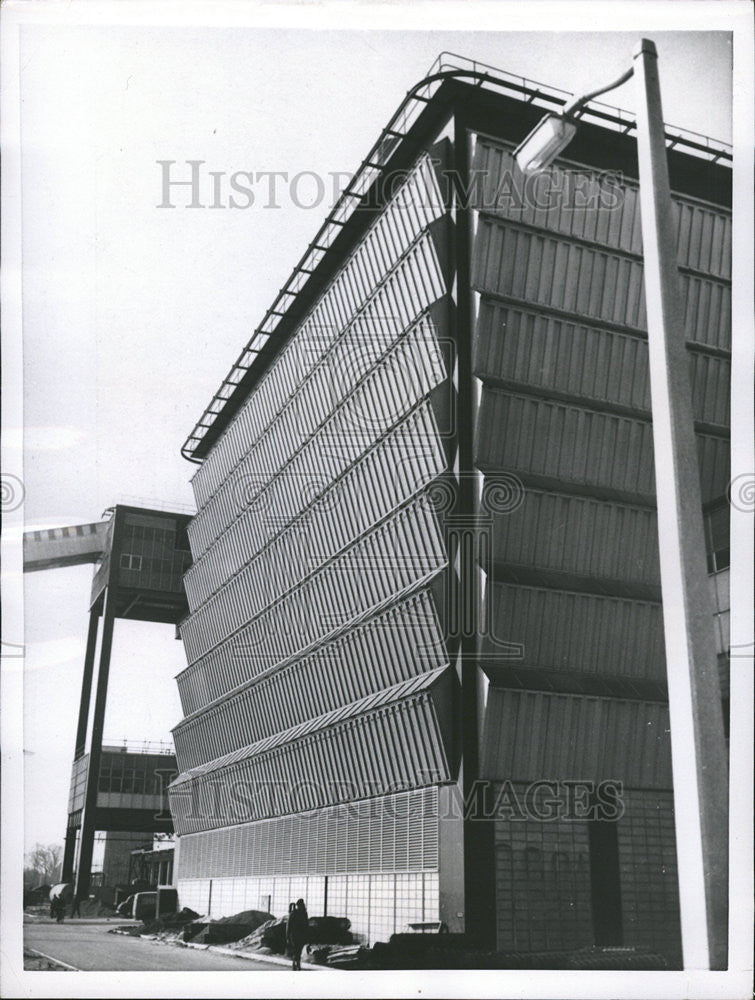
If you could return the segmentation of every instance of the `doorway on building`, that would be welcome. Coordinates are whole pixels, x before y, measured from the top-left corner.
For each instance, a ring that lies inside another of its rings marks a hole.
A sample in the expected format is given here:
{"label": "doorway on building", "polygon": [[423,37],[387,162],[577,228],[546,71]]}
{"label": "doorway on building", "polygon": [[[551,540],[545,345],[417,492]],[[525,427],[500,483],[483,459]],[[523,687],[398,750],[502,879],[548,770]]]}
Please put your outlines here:
{"label": "doorway on building", "polygon": [[617,822],[601,819],[591,819],[588,824],[589,861],[590,869],[591,900],[595,946],[619,946],[623,944],[623,932],[618,834]]}

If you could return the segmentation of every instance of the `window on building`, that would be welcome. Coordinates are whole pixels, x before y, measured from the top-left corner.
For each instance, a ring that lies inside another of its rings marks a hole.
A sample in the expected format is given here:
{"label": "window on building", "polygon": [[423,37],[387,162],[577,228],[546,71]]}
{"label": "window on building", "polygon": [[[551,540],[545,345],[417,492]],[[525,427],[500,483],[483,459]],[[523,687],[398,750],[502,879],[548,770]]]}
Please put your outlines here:
{"label": "window on building", "polygon": [[142,566],[142,556],[128,553],[122,553],[120,559],[120,565],[122,569],[141,570]]}

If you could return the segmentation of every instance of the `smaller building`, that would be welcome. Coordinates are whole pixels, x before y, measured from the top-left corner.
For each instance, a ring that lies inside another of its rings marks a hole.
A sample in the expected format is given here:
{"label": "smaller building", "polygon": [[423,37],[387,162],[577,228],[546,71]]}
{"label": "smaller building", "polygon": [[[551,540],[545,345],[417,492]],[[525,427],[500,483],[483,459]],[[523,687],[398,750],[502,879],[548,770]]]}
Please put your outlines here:
{"label": "smaller building", "polygon": [[[138,848],[151,850],[155,833],[171,834],[173,830],[173,821],[168,807],[167,788],[177,773],[175,757],[169,749],[132,752],[125,747],[103,746],[97,780],[97,794],[92,830],[106,832],[101,878],[92,882],[92,887],[114,886],[131,880],[130,869],[132,852]],[[69,881],[74,870],[78,870],[82,819],[90,759],[89,753],[74,761],[70,789],[63,879]]]}
{"label": "smaller building", "polygon": [[127,881],[130,885],[135,881],[143,882],[152,887],[171,885],[173,881],[174,857],[174,846],[172,842],[155,843],[149,847],[136,849],[130,852],[128,875]]}

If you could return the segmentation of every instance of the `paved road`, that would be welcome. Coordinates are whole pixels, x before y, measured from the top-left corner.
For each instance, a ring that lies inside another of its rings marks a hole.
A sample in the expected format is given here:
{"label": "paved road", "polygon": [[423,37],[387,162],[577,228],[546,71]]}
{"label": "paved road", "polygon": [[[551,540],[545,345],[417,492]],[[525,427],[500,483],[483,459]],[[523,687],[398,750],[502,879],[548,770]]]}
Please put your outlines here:
{"label": "paved road", "polygon": [[116,971],[285,971],[285,966],[258,960],[251,961],[203,950],[179,947],[126,936],[107,933],[112,924],[102,923],[87,923],[75,920],[62,923],[30,923],[24,925],[24,945],[81,970]]}

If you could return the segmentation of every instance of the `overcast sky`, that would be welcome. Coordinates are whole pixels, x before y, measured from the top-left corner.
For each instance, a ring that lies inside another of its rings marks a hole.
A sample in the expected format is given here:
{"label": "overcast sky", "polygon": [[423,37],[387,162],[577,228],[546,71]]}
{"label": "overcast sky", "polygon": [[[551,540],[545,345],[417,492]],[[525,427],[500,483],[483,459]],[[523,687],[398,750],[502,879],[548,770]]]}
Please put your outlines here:
{"label": "overcast sky", "polygon": [[[622,73],[643,27],[634,32],[577,34],[431,31],[259,30],[245,28],[25,26],[20,52],[23,209],[23,301],[26,523],[29,528],[98,520],[104,508],[121,499],[184,505],[192,501],[189,479],[194,467],[180,457],[179,448],[327,212],[329,198],[312,209],[299,206],[284,183],[276,210],[265,206],[267,189],[255,185],[256,203],[247,209],[188,209],[185,189],[174,189],[175,210],[162,208],[161,160],[176,160],[174,177],[188,177],[187,160],[204,160],[202,187],[205,205],[213,200],[208,171],[221,173],[221,202],[228,204],[228,176],[238,171],[314,171],[321,177],[354,170],[409,87],[420,79],[441,50],[450,50],[578,94]],[[84,646],[91,566],[26,577],[25,743],[27,766],[25,843],[60,841],[64,828]],[[186,663],[170,627],[118,621],[116,627],[105,738],[166,739],[181,715],[173,677]],[[670,33],[646,30],[658,46],[666,122],[729,141],[731,137],[731,42],[726,32]],[[633,108],[632,82],[609,98],[619,106]],[[296,193],[301,204],[313,190],[303,185]]]}

